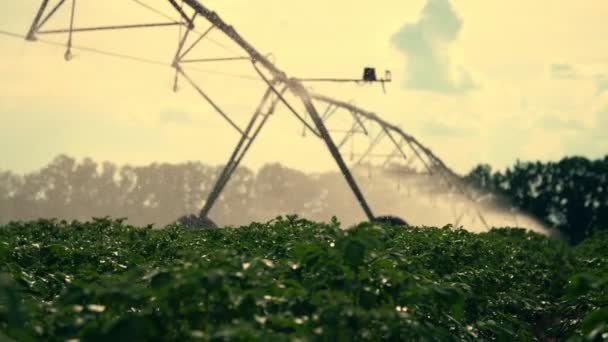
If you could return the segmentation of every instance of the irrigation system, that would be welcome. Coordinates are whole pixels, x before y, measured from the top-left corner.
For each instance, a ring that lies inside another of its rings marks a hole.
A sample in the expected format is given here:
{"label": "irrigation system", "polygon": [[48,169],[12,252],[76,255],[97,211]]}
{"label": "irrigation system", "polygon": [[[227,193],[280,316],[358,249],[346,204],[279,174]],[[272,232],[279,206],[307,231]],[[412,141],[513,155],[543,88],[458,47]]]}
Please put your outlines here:
{"label": "irrigation system", "polygon": [[[301,78],[291,77],[252,45],[232,26],[198,0],[159,0],[152,2],[158,5],[162,2],[169,4],[173,12],[170,16],[140,0],[131,0],[146,9],[156,12],[164,21],[151,23],[136,23],[125,25],[95,26],[75,26],[78,0],[42,0],[29,29],[23,37],[29,41],[44,41],[42,36],[59,35],[65,38],[65,60],[73,59],[73,50],[78,47],[73,44],[76,34],[112,30],[131,30],[147,28],[179,27],[180,35],[173,59],[167,62],[174,70],[174,91],[180,81],[190,85],[214,111],[224,119],[231,128],[237,131],[240,137],[200,211],[199,217],[206,219],[233,174],[276,109],[281,106],[302,123],[304,130],[323,141],[367,218],[372,221],[377,218],[351,171],[353,165],[349,166],[343,155],[345,149],[356,135],[369,136],[369,143],[364,153],[358,155],[355,165],[359,165],[378,155],[373,153],[376,147],[382,140],[392,145],[392,153],[379,155],[384,158],[382,165],[386,166],[419,164],[426,174],[430,175],[448,191],[461,194],[470,202],[467,212],[472,208],[472,212],[488,229],[488,224],[478,205],[479,198],[476,193],[464,185],[461,179],[436,155],[413,136],[405,132],[398,126],[386,121],[375,113],[361,108],[351,103],[309,91],[306,84],[310,82],[338,82],[379,83],[383,87],[392,79],[389,71],[381,78],[377,78],[375,69],[366,67],[361,78]],[[218,104],[190,74],[188,66],[205,63],[231,63],[244,61],[250,63],[255,75],[265,84],[265,91],[247,124],[243,128]],[[234,42],[239,47],[241,55],[222,58],[191,58],[191,53],[201,42],[206,41],[212,32]],[[336,131],[328,128],[328,121],[337,113],[351,121],[350,129]],[[61,11],[68,11],[69,19],[64,28],[46,30],[46,24]],[[455,225],[465,213],[455,213]],[[371,131],[378,132],[372,137]],[[301,113],[296,108],[305,109]]]}

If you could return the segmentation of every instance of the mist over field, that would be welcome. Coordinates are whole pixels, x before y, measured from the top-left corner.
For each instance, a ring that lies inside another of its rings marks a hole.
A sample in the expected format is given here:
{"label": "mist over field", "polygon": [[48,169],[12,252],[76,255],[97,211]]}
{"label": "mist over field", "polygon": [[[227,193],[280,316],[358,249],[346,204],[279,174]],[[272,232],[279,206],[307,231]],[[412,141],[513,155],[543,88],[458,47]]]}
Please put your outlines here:
{"label": "mist over field", "polygon": [[[65,156],[59,156],[48,165],[36,172],[20,175],[5,171],[0,174],[0,224],[13,220],[27,220],[41,217],[71,220],[87,220],[93,217],[126,217],[131,224],[140,225],[154,224],[157,228],[172,223],[180,216],[199,212],[220,171],[221,166],[209,166],[201,163],[161,164],[156,163],[145,166],[119,166],[109,162],[99,163],[87,158],[81,161]],[[368,220],[341,173],[337,172],[309,174],[277,164],[267,164],[256,172],[246,167],[238,168],[208,216],[220,226],[237,226],[269,221],[279,215],[298,215],[309,220],[329,222],[336,215],[344,228]],[[439,177],[415,172],[397,174],[378,168],[359,166],[354,169],[354,174],[375,215],[396,215],[413,225],[442,226],[450,223],[472,231],[486,231],[473,203],[454,188],[450,189]],[[541,224],[525,215],[511,209],[508,200],[495,198],[482,201],[479,205],[479,211],[491,227],[518,226],[545,233]]]}

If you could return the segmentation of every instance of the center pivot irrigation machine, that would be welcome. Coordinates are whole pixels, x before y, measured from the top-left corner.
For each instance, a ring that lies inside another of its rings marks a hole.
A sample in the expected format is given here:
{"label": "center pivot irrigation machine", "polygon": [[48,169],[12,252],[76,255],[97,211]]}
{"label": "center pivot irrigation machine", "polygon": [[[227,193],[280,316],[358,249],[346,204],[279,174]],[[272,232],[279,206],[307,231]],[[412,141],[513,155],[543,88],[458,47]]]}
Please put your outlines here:
{"label": "center pivot irrigation machine", "polygon": [[[447,167],[443,161],[411,135],[405,132],[399,127],[384,120],[374,113],[347,102],[311,92],[304,84],[308,82],[338,82],[379,83],[383,86],[392,79],[388,70],[382,78],[378,78],[375,69],[366,67],[361,79],[319,78],[292,78],[250,44],[234,27],[228,24],[217,14],[197,0],[171,0],[150,2],[172,11],[170,15],[140,0],[131,0],[145,10],[153,12],[168,21],[153,23],[82,27],[74,25],[77,12],[77,0],[43,0],[24,39],[44,42],[41,35],[61,35],[67,38],[64,58],[69,61],[73,58],[72,50],[79,47],[73,44],[75,34],[102,31],[165,27],[170,26],[179,27],[179,39],[173,60],[167,63],[174,69],[174,91],[178,90],[178,82],[183,79],[239,134],[240,138],[209,194],[198,216],[189,217],[200,222],[210,222],[208,216],[214,204],[271,115],[280,105],[304,124],[304,129],[323,141],[332,156],[366,216],[371,221],[391,220],[406,223],[397,218],[388,216],[376,217],[351,170],[343,156],[345,147],[358,135],[366,135],[369,141],[364,153],[358,155],[355,166],[379,156],[383,158],[382,166],[394,174],[405,173],[417,168],[418,174],[433,180],[433,184],[443,189],[441,194],[456,195],[467,200],[459,202],[460,208],[453,212],[453,224],[458,225],[466,214],[481,222],[487,229],[489,225],[480,209],[480,198],[489,198],[478,190],[465,186],[460,177]],[[253,72],[264,85],[265,91],[253,114],[244,128],[239,126],[227,112],[192,78],[188,67],[201,63],[238,62],[250,62]],[[220,58],[189,58],[191,51],[210,36],[212,32],[233,43],[238,47],[240,56]],[[340,113],[351,122],[350,129],[334,130],[328,127],[328,120],[336,113]],[[62,29],[45,29],[48,21],[62,11],[69,20]],[[374,154],[374,150],[382,140],[390,145],[391,152],[386,154]],[[305,115],[298,111],[297,107],[304,111]],[[198,32],[199,27],[206,28]],[[351,160],[355,156],[351,151]]]}

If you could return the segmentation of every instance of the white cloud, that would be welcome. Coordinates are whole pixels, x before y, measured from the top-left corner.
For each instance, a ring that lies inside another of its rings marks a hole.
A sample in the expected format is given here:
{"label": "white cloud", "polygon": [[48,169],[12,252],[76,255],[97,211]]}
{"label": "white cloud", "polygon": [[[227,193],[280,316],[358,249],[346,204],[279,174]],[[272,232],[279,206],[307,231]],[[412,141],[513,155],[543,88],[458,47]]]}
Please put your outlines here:
{"label": "white cloud", "polygon": [[462,22],[453,9],[449,0],[428,0],[422,11],[420,19],[415,23],[406,23],[392,38],[392,42],[407,58],[407,67],[403,87],[407,89],[416,89],[444,93],[459,93],[466,92],[475,88],[475,84],[470,73],[463,66],[454,66],[449,54],[449,46],[455,42],[462,27]]}

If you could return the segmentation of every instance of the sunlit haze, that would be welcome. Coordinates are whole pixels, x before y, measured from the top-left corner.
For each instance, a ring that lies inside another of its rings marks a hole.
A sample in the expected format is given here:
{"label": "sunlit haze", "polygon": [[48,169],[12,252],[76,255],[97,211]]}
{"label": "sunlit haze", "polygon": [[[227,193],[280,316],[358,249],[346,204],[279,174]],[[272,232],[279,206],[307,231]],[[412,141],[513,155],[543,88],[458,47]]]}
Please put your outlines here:
{"label": "sunlit haze", "polygon": [[[210,1],[203,1],[263,53],[272,53],[271,60],[293,77],[360,77],[363,67],[375,66],[380,74],[391,69],[393,77],[385,95],[379,85],[361,87],[354,84],[313,84],[314,91],[355,103],[396,124],[426,144],[457,172],[464,173],[477,163],[486,162],[501,169],[517,160],[548,160],[574,154],[597,157],[608,149],[608,61],[607,26],[608,4],[604,1],[578,2],[559,0],[484,2],[470,0],[453,2],[435,0],[361,2],[345,1]],[[79,158],[87,156],[123,164],[144,164],[155,161],[174,162],[194,160],[215,165],[223,163],[239,138],[234,130],[183,82],[179,93],[172,93],[173,72],[171,68],[128,61],[77,50],[69,64],[63,60],[64,48],[34,43],[3,35],[0,40],[0,169],[27,172],[40,168],[61,152]],[[274,160],[305,171],[337,170],[335,164],[321,142],[301,135],[302,125],[284,110],[271,120],[243,164],[255,168]],[[177,43],[177,27],[114,32],[75,34],[73,44],[170,62]],[[218,102],[244,125],[262,88],[258,81],[204,72],[195,75]],[[79,1],[75,24],[82,26],[163,21],[158,16],[129,1]],[[41,1],[25,0],[0,2],[0,30],[25,34]],[[197,52],[201,56],[234,56],[235,47],[216,32],[210,36],[227,48],[208,43]],[[238,75],[252,75],[248,62],[200,66],[204,69]],[[68,10],[48,22],[48,28],[67,28]],[[41,38],[65,43],[66,35],[47,35]]]}

